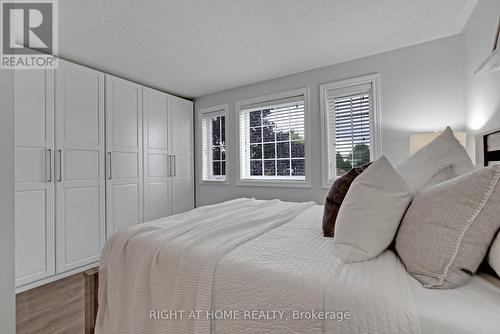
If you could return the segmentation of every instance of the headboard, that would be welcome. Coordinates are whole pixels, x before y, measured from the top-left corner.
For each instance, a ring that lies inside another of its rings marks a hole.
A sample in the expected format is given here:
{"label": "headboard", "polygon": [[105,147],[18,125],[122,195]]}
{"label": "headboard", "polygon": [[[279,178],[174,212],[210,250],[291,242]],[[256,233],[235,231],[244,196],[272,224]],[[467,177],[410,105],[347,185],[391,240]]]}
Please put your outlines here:
{"label": "headboard", "polygon": [[500,164],[500,130],[495,131],[487,133],[476,137],[476,157],[477,163],[484,166],[488,166],[496,164]]}

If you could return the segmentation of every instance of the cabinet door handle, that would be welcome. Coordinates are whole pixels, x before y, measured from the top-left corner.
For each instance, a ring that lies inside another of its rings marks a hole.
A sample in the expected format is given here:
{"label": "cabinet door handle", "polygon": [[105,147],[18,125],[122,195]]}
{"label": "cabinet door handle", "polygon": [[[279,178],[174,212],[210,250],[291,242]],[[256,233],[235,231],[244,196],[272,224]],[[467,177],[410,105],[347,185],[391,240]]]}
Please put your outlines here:
{"label": "cabinet door handle", "polygon": [[57,182],[61,182],[62,180],[62,173],[63,175],[62,168],[62,151],[61,149],[56,151],[60,152],[59,153],[59,169],[58,171],[59,173]]}
{"label": "cabinet door handle", "polygon": [[52,149],[48,148],[47,151],[49,158],[48,157],[49,165],[48,171],[49,173],[48,178],[46,182],[52,182]]}
{"label": "cabinet door handle", "polygon": [[171,155],[167,155],[167,177],[171,177],[172,175],[172,157]]}
{"label": "cabinet door handle", "polygon": [[108,152],[107,155],[108,153],[108,180],[111,180],[112,178],[112,152]]}
{"label": "cabinet door handle", "polygon": [[171,175],[175,177],[176,175],[176,155],[171,156],[173,157],[173,175]]}

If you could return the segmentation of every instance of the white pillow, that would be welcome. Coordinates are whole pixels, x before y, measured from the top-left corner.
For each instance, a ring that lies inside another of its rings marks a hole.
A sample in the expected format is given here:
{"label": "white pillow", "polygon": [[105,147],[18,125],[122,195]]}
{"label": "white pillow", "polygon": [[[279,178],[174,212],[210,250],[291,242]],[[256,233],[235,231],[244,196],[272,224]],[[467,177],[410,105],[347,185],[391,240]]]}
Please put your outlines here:
{"label": "white pillow", "polygon": [[474,166],[464,147],[460,143],[453,134],[451,128],[447,127],[445,131],[437,137],[430,143],[418,151],[412,156],[396,167],[396,169],[406,182],[416,190],[419,191],[429,186],[437,184],[458,176],[465,174],[474,170]]}
{"label": "white pillow", "polygon": [[340,208],[335,227],[334,239],[339,256],[346,263],[368,260],[380,255],[392,242],[406,210],[414,197],[414,191],[407,184],[383,155],[354,180]]}
{"label": "white pillow", "polygon": [[494,269],[498,276],[500,276],[500,231],[493,243],[489,252],[488,261],[491,267]]}

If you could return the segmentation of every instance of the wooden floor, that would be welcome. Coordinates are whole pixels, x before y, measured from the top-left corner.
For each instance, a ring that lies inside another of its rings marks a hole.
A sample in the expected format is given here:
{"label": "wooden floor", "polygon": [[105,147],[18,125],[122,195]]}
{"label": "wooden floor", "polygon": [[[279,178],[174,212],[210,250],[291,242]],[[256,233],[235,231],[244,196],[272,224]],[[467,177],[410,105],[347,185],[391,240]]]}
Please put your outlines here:
{"label": "wooden floor", "polygon": [[95,305],[89,305],[89,299],[91,302],[94,298],[95,291],[93,291],[94,277],[82,273],[74,275],[16,295],[16,318],[17,334],[82,334],[89,333],[89,313],[92,318]]}

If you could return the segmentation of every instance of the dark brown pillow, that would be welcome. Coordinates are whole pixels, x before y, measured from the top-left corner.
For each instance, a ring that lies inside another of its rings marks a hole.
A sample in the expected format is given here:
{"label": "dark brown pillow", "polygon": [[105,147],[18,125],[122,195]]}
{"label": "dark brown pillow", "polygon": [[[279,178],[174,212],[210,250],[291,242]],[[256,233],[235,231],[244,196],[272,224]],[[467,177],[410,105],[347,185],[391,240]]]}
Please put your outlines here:
{"label": "dark brown pillow", "polygon": [[358,167],[355,167],[342,176],[335,180],[330,190],[325,202],[323,220],[323,231],[325,237],[334,237],[335,222],[342,203],[352,183],[364,170],[370,166],[371,162],[370,162]]}

